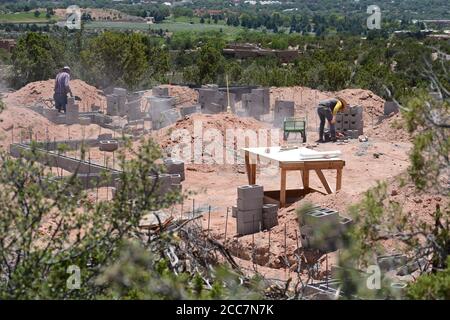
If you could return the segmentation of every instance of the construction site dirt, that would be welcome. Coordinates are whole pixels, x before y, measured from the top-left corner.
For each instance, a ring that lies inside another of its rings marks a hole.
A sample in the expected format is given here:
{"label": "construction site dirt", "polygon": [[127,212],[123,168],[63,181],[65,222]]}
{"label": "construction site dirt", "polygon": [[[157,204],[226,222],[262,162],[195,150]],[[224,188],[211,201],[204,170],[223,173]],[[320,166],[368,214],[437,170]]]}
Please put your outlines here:
{"label": "construction site dirt", "polygon": [[[270,88],[271,109],[276,100],[295,101],[295,116],[305,116],[308,120],[308,141],[304,146],[320,151],[340,150],[345,164],[340,192],[327,195],[317,192],[306,195],[303,199],[278,211],[278,225],[268,230],[244,236],[236,235],[236,219],[232,218],[232,208],[236,203],[237,187],[248,184],[244,163],[186,163],[185,181],[182,182],[183,190],[191,192],[184,203],[171,208],[170,215],[187,218],[194,211],[203,214],[201,221],[204,230],[225,244],[244,270],[251,274],[256,270],[270,278],[285,279],[299,267],[295,254],[302,250],[296,209],[308,202],[336,210],[346,217],[349,206],[361,200],[365,192],[382,181],[387,181],[389,197],[399,203],[405,211],[419,219],[427,219],[437,203],[448,201],[432,194],[416,194],[412,185],[407,182],[402,186],[396,178],[405,174],[409,165],[409,153],[412,146],[408,135],[401,126],[402,118],[400,114],[384,116],[383,112],[384,100],[369,91],[357,89],[349,89],[338,92],[322,92],[302,87]],[[101,134],[110,133],[118,139],[123,131],[105,128],[93,123],[88,125],[76,124],[56,124],[31,109],[36,104],[51,98],[52,84],[50,80],[46,82],[32,83],[21,89],[5,96],[6,109],[0,114],[0,146],[7,151],[10,144],[25,141],[53,141],[95,139]],[[189,140],[195,140],[194,121],[201,121],[204,129],[215,129],[223,134],[228,129],[258,130],[272,128],[271,122],[227,113],[208,114],[194,113],[181,118],[171,125],[161,129],[152,131],[150,121],[144,118],[142,122],[144,132],[133,141],[133,148],[139,148],[141,139],[154,139],[166,153],[178,142],[171,137],[175,130],[187,130],[191,136]],[[349,104],[362,106],[364,110],[364,133],[368,140],[364,142],[354,139],[343,142],[319,144],[312,143],[318,138],[318,118],[316,108],[320,100],[335,96],[343,97]],[[80,110],[89,111],[92,105],[98,105],[102,110],[106,110],[106,99],[104,93],[76,79],[71,86],[74,93],[82,98]],[[263,185],[266,190],[279,188],[279,170],[275,165],[267,165],[256,172],[257,183]],[[197,91],[185,87],[167,86],[170,96],[175,97],[176,108],[198,103]],[[310,261],[319,265],[318,279],[324,276],[325,264],[329,267],[336,263],[339,250],[324,256],[310,255]],[[112,162],[112,154],[101,151],[97,146],[89,149],[89,161],[117,168],[118,164]],[[287,176],[287,188],[298,188],[302,186],[301,174],[291,171]],[[92,201],[113,197],[111,188],[102,187],[97,194],[91,193]],[[310,185],[325,193],[319,177],[311,174]],[[301,137],[293,136],[285,143],[302,146]],[[335,172],[326,171],[325,176],[330,182],[335,178]],[[153,95],[149,89],[141,95],[146,98]],[[76,158],[78,152],[72,151],[67,154]],[[143,98],[142,111],[148,106]],[[392,244],[386,242],[386,248],[390,251]],[[233,145],[236,153],[237,146]]]}

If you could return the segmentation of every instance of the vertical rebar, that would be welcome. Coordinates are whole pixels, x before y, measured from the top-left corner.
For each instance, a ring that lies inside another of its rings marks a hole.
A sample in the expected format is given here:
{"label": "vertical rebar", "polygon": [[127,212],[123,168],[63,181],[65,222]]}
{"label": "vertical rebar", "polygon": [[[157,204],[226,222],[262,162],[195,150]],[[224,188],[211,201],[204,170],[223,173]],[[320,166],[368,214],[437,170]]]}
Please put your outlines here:
{"label": "vertical rebar", "polygon": [[284,243],[285,255],[286,267],[287,265],[287,226],[285,222],[284,239]]}
{"label": "vertical rebar", "polygon": [[192,218],[196,217],[195,216],[195,199],[192,199]]}
{"label": "vertical rebar", "polygon": [[329,288],[328,273],[328,252],[326,255],[326,275],[325,273],[326,279],[326,285],[327,289]]}
{"label": "vertical rebar", "polygon": [[211,211],[211,206],[209,206],[208,215],[208,238],[210,234],[210,227]]}
{"label": "vertical rebar", "polygon": [[227,232],[228,220],[229,208],[227,207],[226,217],[225,226],[225,242],[227,238]]}

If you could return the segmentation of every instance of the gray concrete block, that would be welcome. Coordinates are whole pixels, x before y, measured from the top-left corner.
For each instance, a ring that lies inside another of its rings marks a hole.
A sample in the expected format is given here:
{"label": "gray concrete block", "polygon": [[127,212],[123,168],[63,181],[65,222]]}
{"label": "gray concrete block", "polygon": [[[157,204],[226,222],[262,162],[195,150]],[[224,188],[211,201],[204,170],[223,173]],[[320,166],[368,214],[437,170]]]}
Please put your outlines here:
{"label": "gray concrete block", "polygon": [[263,198],[258,198],[244,199],[238,198],[237,201],[237,206],[239,210],[253,210],[262,209],[263,205]]}
{"label": "gray concrete block", "polygon": [[232,213],[232,217],[235,218],[237,217],[237,210],[238,212],[237,206],[232,206],[232,211],[231,209]]}
{"label": "gray concrete block", "polygon": [[107,103],[107,107],[106,114],[112,116],[117,116],[119,112],[119,105],[118,96],[113,94],[114,95],[107,95],[106,97]]}
{"label": "gray concrete block", "polygon": [[237,210],[236,215],[236,219],[237,233],[243,235],[256,233],[260,231],[262,227],[262,209],[258,210],[245,211]]}
{"label": "gray concrete block", "polygon": [[44,117],[46,117],[49,121],[54,122],[56,121],[56,119],[60,113],[57,110],[53,109],[44,109],[44,113],[43,111]]}
{"label": "gray concrete block", "polygon": [[332,236],[336,236],[340,234],[341,228],[339,222],[339,215],[337,211],[326,209],[321,208],[308,213],[304,217],[304,224],[311,226],[314,230],[314,234],[322,237],[325,236],[331,237]]}
{"label": "gray concrete block", "polygon": [[127,103],[125,108],[126,110],[126,114],[128,117],[128,121],[132,121],[141,120],[143,117],[144,116],[141,110],[141,101],[139,100],[134,100],[136,101],[131,101]]}
{"label": "gray concrete block", "polygon": [[169,95],[169,88],[165,87],[157,86],[152,88],[152,95],[158,97],[168,97]]}
{"label": "gray concrete block", "polygon": [[245,199],[245,200],[257,198],[263,198],[264,196],[263,186],[257,185],[246,185],[242,186],[239,186],[237,189],[238,198],[241,199]]}
{"label": "gray concrete block", "polygon": [[237,222],[239,223],[243,222],[241,223],[257,222],[261,222],[262,220],[262,209],[248,210],[239,210],[238,208],[237,215]]}
{"label": "gray concrete block", "polygon": [[180,113],[182,117],[184,117],[191,114],[196,113],[199,107],[199,105],[194,105],[190,106],[185,106],[180,108]]}
{"label": "gray concrete block", "polygon": [[119,116],[123,116],[127,115],[128,109],[127,101],[127,97],[124,95],[119,95],[117,100],[118,102],[118,112]]}

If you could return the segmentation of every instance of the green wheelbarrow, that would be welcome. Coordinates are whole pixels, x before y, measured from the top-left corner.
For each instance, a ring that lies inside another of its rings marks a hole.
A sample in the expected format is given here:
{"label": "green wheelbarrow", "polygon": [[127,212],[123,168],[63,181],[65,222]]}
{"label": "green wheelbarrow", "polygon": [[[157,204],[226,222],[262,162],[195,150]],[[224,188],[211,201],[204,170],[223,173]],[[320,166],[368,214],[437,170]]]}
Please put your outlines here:
{"label": "green wheelbarrow", "polygon": [[290,117],[284,119],[283,128],[283,139],[285,142],[288,138],[290,133],[299,133],[301,134],[303,139],[303,143],[306,143],[307,139],[306,132],[306,118],[298,118]]}

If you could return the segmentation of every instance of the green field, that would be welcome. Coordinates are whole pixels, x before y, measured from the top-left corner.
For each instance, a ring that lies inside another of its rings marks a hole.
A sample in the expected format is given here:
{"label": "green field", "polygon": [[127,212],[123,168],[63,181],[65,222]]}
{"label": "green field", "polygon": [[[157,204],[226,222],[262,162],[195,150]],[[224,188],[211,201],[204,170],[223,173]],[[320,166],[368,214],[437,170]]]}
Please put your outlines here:
{"label": "green field", "polygon": [[150,29],[157,30],[161,29],[165,31],[168,30],[169,32],[190,31],[198,32],[207,31],[218,31],[222,30],[223,33],[228,34],[235,34],[242,29],[238,27],[229,26],[222,24],[213,24],[215,23],[207,24],[195,23],[175,21],[166,21],[162,23],[154,24],[150,24],[135,22],[112,22],[94,21],[85,24],[85,29],[104,29],[127,30],[138,30],[145,31]]}
{"label": "green field", "polygon": [[52,19],[47,19],[46,14],[43,10],[39,17],[35,17],[34,12],[29,11],[31,12],[10,13],[6,14],[0,14],[0,23],[35,23],[50,22],[51,20]]}

